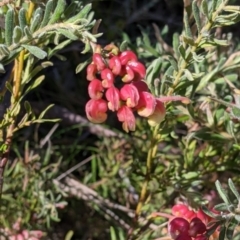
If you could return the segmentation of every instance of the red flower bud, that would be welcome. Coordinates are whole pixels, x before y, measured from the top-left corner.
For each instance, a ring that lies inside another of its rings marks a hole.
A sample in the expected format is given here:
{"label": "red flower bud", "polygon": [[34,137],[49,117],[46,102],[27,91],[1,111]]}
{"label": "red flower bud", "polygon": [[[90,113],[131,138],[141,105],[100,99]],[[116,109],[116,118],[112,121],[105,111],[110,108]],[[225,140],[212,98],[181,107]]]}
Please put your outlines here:
{"label": "red flower bud", "polygon": [[149,91],[147,83],[144,81],[135,81],[131,83],[137,88],[139,92],[145,92],[143,91],[148,92]]}
{"label": "red flower bud", "polygon": [[87,68],[87,80],[91,81],[92,80],[96,78],[97,68],[97,66],[93,63],[91,64],[89,64]]}
{"label": "red flower bud", "polygon": [[[148,117],[148,121],[149,125],[154,127],[155,126],[156,126],[161,123],[164,119],[166,114],[166,110],[164,104],[160,101],[156,99],[156,104],[155,109],[153,113],[153,114]],[[182,216],[184,216],[183,214]]]}
{"label": "red flower bud", "polygon": [[192,239],[188,234],[184,233],[183,233],[178,236],[177,237],[175,240],[192,240]]}
{"label": "red flower bud", "polygon": [[106,98],[108,102],[108,108],[112,111],[117,111],[120,107],[120,93],[118,89],[116,87],[112,86],[113,87],[108,88],[105,94]]}
{"label": "red flower bud", "polygon": [[112,87],[114,83],[114,76],[111,70],[107,68],[105,68],[105,69],[101,71],[101,77],[103,81],[102,82],[103,87],[106,88]]}
{"label": "red flower bud", "polygon": [[119,56],[120,60],[122,65],[126,65],[129,61],[137,61],[137,57],[136,54],[129,50],[125,51],[123,51]]}
{"label": "red flower bud", "polygon": [[197,236],[194,240],[208,240],[209,238],[207,236],[203,235],[201,235]]}
{"label": "red flower bud", "polygon": [[118,120],[121,122],[123,122],[123,126],[122,124],[123,129],[127,132],[131,131],[135,131],[135,127],[136,123],[135,117],[132,111],[133,110],[126,106],[122,106],[118,111],[117,114]]}
{"label": "red flower bud", "polygon": [[107,114],[106,114],[108,107],[107,108],[107,103],[105,100],[101,99],[96,100],[92,99],[88,101],[85,107],[85,109],[87,117],[91,122],[96,123],[103,123],[107,118]]}
{"label": "red flower bud", "polygon": [[113,74],[118,75],[122,72],[121,71],[122,66],[120,60],[118,56],[113,56],[109,61],[109,67],[112,71]]}
{"label": "red flower bud", "polygon": [[141,63],[137,61],[132,61],[128,62],[127,66],[129,66],[134,72],[134,77],[135,75],[134,80],[137,81],[138,81],[144,78],[146,74],[146,70],[145,66]]}
{"label": "red flower bud", "polygon": [[134,85],[130,84],[125,84],[120,90],[120,96],[123,101],[126,101],[126,105],[131,108],[136,107],[138,104],[139,98],[139,94],[137,89]]}
{"label": "red flower bud", "polygon": [[98,99],[102,98],[103,94],[104,87],[103,89],[102,83],[101,81],[97,79],[93,79],[89,84],[88,87],[88,91],[90,98],[94,99]]}
{"label": "red flower bud", "polygon": [[170,221],[170,222],[168,226],[168,229],[169,233],[173,239],[177,239],[177,237],[181,234],[186,233],[184,234],[188,235],[189,226],[189,222],[185,219],[180,217],[177,217]]}
{"label": "red flower bud", "polygon": [[126,83],[131,82],[134,78],[135,77],[134,72],[131,68],[132,67],[126,66],[124,70],[123,69],[121,75],[123,75],[122,81]]}
{"label": "red flower bud", "polygon": [[189,234],[190,236],[195,237],[199,234],[204,234],[202,233],[206,232],[206,225],[198,218],[196,217],[192,219],[190,223]]}
{"label": "red flower bud", "polygon": [[148,117],[154,113],[155,108],[156,104],[156,100],[154,96],[150,93],[146,92],[140,92],[139,95],[140,96],[138,105],[136,107],[137,111],[139,115],[144,117]]}
{"label": "red flower bud", "polygon": [[106,69],[106,66],[102,57],[100,53],[94,53],[92,58],[94,63],[97,67],[97,70],[100,71],[102,71],[105,67]]}
{"label": "red flower bud", "polygon": [[186,205],[182,204],[177,204],[173,206],[171,210],[172,210],[172,214],[175,216],[183,217],[189,210],[189,209]]}

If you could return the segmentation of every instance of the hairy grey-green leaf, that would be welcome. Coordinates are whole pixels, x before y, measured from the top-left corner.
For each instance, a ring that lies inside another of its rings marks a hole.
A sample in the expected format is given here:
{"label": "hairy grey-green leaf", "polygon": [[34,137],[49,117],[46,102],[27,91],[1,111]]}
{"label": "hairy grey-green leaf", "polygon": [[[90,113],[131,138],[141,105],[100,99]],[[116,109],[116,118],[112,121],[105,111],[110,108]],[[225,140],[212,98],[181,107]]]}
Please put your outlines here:
{"label": "hairy grey-green leaf", "polygon": [[45,76],[43,75],[41,76],[40,76],[35,80],[33,81],[31,85],[27,88],[24,94],[26,94],[32,90],[33,89],[40,85],[45,78]]}
{"label": "hairy grey-green leaf", "polygon": [[32,35],[28,26],[25,26],[24,31],[25,36],[29,39],[33,38],[32,37]]}
{"label": "hairy grey-green leaf", "polygon": [[128,41],[124,40],[121,44],[119,48],[121,52],[122,51],[125,51],[127,49],[128,45]]}
{"label": "hairy grey-green leaf", "polygon": [[82,35],[90,40],[90,41],[95,42],[97,41],[95,36],[88,32],[89,31],[84,31],[82,34]]}
{"label": "hairy grey-green leaf", "polygon": [[187,37],[192,38],[192,34],[191,29],[189,23],[189,19],[187,11],[184,11],[184,23],[185,33]]}
{"label": "hairy grey-green leaf", "polygon": [[186,58],[186,51],[182,44],[180,44],[178,48],[178,50],[181,56],[185,61]]}
{"label": "hairy grey-green leaf", "polygon": [[42,15],[39,14],[35,15],[35,16],[32,21],[30,26],[30,30],[32,33],[37,30],[40,26],[41,20],[41,16]]}
{"label": "hairy grey-green leaf", "polygon": [[68,19],[73,16],[76,12],[76,10],[78,10],[81,3],[80,1],[78,2],[75,1],[71,2],[69,6],[68,6],[64,12],[65,19]]}
{"label": "hairy grey-green leaf", "polygon": [[40,59],[44,59],[47,55],[47,53],[38,47],[34,46],[26,45],[22,45],[25,49],[29,51],[31,54]]}
{"label": "hairy grey-green leaf", "polygon": [[14,29],[13,34],[13,42],[14,44],[18,44],[21,39],[23,34],[21,28],[18,26],[17,25]]}
{"label": "hairy grey-green leaf", "polygon": [[90,51],[91,50],[91,46],[89,41],[86,41],[85,44],[83,51],[80,53],[84,54]]}
{"label": "hairy grey-green leaf", "polygon": [[50,22],[49,20],[48,24],[53,24],[57,22],[61,17],[61,16],[63,13],[65,9],[66,5],[66,0],[58,0],[57,3],[57,5],[51,17],[50,18]]}
{"label": "hairy grey-green leaf", "polygon": [[191,72],[187,69],[184,69],[184,72],[186,77],[189,81],[193,81],[194,79]]}
{"label": "hairy grey-green leaf", "polygon": [[228,179],[228,184],[231,190],[236,197],[238,201],[239,199],[240,201],[240,196],[234,184],[231,179]]}
{"label": "hairy grey-green leaf", "polygon": [[59,44],[49,52],[48,57],[49,59],[56,53],[60,50],[67,46],[67,45],[71,43],[71,40],[67,39],[69,40],[66,40],[62,42]]}
{"label": "hairy grey-green leaf", "polygon": [[201,31],[201,24],[200,13],[199,8],[197,4],[197,0],[194,0],[192,3],[192,10],[193,14],[196,24],[198,31],[199,34]]}
{"label": "hairy grey-green leaf", "polygon": [[231,203],[228,197],[226,192],[225,191],[222,187],[219,181],[217,180],[215,183],[215,185],[219,195],[225,203],[229,205]]}
{"label": "hairy grey-green leaf", "polygon": [[201,10],[204,15],[208,18],[209,18],[208,4],[207,0],[202,0],[201,6]]}
{"label": "hairy grey-green leaf", "polygon": [[167,59],[171,64],[175,71],[178,71],[178,67],[177,62],[175,58],[169,55],[167,58]]}
{"label": "hairy grey-green leaf", "polygon": [[182,35],[183,39],[184,42],[192,46],[196,45],[195,44],[194,39],[184,35]]}
{"label": "hairy grey-green leaf", "polygon": [[88,13],[89,13],[92,7],[92,4],[90,3],[86,5],[80,10],[80,12],[76,15],[67,20],[67,22],[72,23],[79,19],[84,18],[86,18]]}
{"label": "hairy grey-green leaf", "polygon": [[61,33],[60,35],[57,31],[54,38],[54,44],[57,45],[58,45],[61,37]]}
{"label": "hairy grey-green leaf", "polygon": [[85,62],[78,64],[78,66],[76,68],[75,72],[76,74],[82,71],[89,63],[90,62],[86,61]]}
{"label": "hairy grey-green leaf", "polygon": [[25,26],[27,26],[26,12],[25,8],[21,8],[19,11],[18,17],[19,19],[19,24],[22,31],[24,31]]}
{"label": "hairy grey-green leaf", "polygon": [[80,39],[71,31],[73,30],[64,29],[61,28],[57,29],[58,32],[67,38],[73,40],[74,41]]}
{"label": "hairy grey-green leaf", "polygon": [[9,46],[12,44],[13,31],[14,27],[14,11],[13,9],[9,9],[6,15],[5,22],[5,41],[8,47]]}
{"label": "hairy grey-green leaf", "polygon": [[53,0],[49,0],[46,4],[45,10],[42,23],[41,22],[40,28],[41,28],[45,26],[46,26],[50,19],[51,14],[53,10]]}
{"label": "hairy grey-green leaf", "polygon": [[179,42],[179,35],[176,31],[173,35],[173,41],[172,45],[173,43],[173,48],[175,53],[177,57],[178,59],[180,55],[178,49],[180,43]]}
{"label": "hairy grey-green leaf", "polygon": [[1,55],[6,56],[7,56],[11,53],[10,52],[6,45],[2,44],[0,44],[0,49]]}

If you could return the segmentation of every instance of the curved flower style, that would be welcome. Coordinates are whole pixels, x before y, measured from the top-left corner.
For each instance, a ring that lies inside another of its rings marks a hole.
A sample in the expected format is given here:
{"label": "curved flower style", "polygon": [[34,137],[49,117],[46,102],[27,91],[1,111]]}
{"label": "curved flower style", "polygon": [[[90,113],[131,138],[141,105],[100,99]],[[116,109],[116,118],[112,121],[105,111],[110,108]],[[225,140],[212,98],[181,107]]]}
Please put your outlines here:
{"label": "curved flower style", "polygon": [[123,122],[123,129],[127,132],[131,131],[135,131],[135,127],[136,123],[135,117],[132,111],[133,110],[126,106],[122,106],[117,112],[118,121]]}
{"label": "curved flower style", "polygon": [[107,120],[107,115],[106,113],[108,108],[107,103],[105,100],[101,99],[95,100],[96,99],[92,99],[88,101],[85,107],[85,109],[88,119],[94,123],[102,123]]}

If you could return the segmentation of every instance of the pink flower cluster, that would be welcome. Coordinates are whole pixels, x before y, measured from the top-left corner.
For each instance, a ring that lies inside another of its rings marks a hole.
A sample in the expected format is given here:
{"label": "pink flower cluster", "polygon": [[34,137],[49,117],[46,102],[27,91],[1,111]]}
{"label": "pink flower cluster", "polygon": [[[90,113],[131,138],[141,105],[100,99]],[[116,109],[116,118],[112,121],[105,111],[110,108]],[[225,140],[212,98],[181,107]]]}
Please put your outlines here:
{"label": "pink flower cluster", "polygon": [[170,220],[168,227],[169,234],[171,235],[172,239],[177,240],[207,240],[209,239],[206,234],[207,228],[206,226],[212,219],[201,210],[201,209],[196,212],[192,210],[189,209],[189,207],[183,204],[178,204],[172,207],[172,213],[175,217]]}
{"label": "pink flower cluster", "polygon": [[97,45],[91,61],[87,68],[87,78],[90,82],[88,88],[88,93],[91,99],[87,103],[85,107],[87,118],[94,123],[103,123],[107,118],[107,111],[109,110],[116,113],[119,121],[122,122],[123,129],[127,132],[135,130],[136,121],[134,112],[137,112],[139,116],[146,117],[150,125],[154,126],[160,123],[165,118],[165,110],[164,103],[151,94],[146,83],[143,79],[145,78],[146,70],[145,66],[139,61],[135,53],[129,50],[121,52],[115,45],[110,44],[103,48]]}

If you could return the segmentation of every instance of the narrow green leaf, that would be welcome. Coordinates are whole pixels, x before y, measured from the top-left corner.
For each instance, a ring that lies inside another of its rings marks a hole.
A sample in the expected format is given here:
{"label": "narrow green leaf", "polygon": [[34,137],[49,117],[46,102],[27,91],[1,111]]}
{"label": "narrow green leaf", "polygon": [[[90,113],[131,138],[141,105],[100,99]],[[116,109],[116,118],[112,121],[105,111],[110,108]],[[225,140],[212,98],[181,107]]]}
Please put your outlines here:
{"label": "narrow green leaf", "polygon": [[191,72],[187,69],[184,69],[184,72],[186,77],[189,81],[193,81],[194,79]]}
{"label": "narrow green leaf", "polygon": [[178,67],[177,62],[175,58],[171,56],[168,56],[167,59],[171,64],[175,71],[178,71]]}
{"label": "narrow green leaf", "polygon": [[63,13],[65,9],[66,5],[66,0],[58,0],[57,3],[57,5],[51,17],[49,22],[48,23],[49,25],[55,23],[59,20],[60,20],[61,16]]}
{"label": "narrow green leaf", "polygon": [[14,27],[14,11],[13,9],[9,9],[6,15],[5,22],[5,41],[8,47],[9,46],[12,44],[13,31]]}
{"label": "narrow green leaf", "polygon": [[218,205],[214,206],[214,210],[221,211],[219,212],[224,211],[228,211],[228,205],[225,203],[219,203],[221,204],[216,204]]}
{"label": "narrow green leaf", "polygon": [[92,4],[90,3],[86,5],[80,10],[80,12],[79,13],[66,21],[66,22],[71,23],[72,23],[79,19],[86,18],[88,13],[89,13],[92,7]]}
{"label": "narrow green leaf", "polygon": [[226,231],[226,227],[224,224],[223,227],[222,225],[220,229],[219,240],[225,240]]}
{"label": "narrow green leaf", "polygon": [[192,3],[192,10],[193,14],[196,24],[198,31],[199,34],[201,31],[201,21],[199,8],[197,4],[197,0],[194,0]]}
{"label": "narrow green leaf", "polygon": [[177,32],[173,34],[173,43],[172,43],[174,51],[177,57],[178,59],[180,55],[179,52],[178,48],[180,44],[179,39],[179,35]]}
{"label": "narrow green leaf", "polygon": [[78,64],[78,66],[76,68],[75,72],[76,74],[82,71],[89,63],[87,60],[86,62],[85,62]]}
{"label": "narrow green leaf", "polygon": [[44,27],[45,26],[46,26],[50,19],[51,13],[53,10],[53,0],[49,0],[46,4],[45,10],[42,23],[41,22],[40,28]]}
{"label": "narrow green leaf", "polygon": [[71,40],[67,39],[69,40],[66,40],[62,42],[59,44],[49,52],[48,57],[49,59],[56,53],[60,50],[67,46],[70,42],[71,44]]}
{"label": "narrow green leaf", "polygon": [[193,46],[195,45],[194,39],[192,38],[187,37],[189,36],[182,35],[183,39],[183,40],[185,43],[190,45]]}
{"label": "narrow green leaf", "polygon": [[201,6],[201,10],[204,15],[208,18],[209,18],[208,4],[207,0],[202,0]]}
{"label": "narrow green leaf", "polygon": [[71,240],[74,234],[75,233],[71,230],[69,231],[68,232],[66,235],[64,240]]}
{"label": "narrow green leaf", "polygon": [[34,32],[40,27],[41,19],[41,15],[39,14],[37,14],[32,20],[30,27],[30,31],[33,33]]}
{"label": "narrow green leaf", "polygon": [[25,26],[24,31],[24,32],[28,39],[31,39],[32,37],[32,35],[28,26]]}
{"label": "narrow green leaf", "polygon": [[209,210],[206,206],[202,206],[202,209],[205,214],[206,212],[206,214],[214,219],[218,217],[218,215]]}
{"label": "narrow green leaf", "polygon": [[14,29],[13,34],[13,42],[14,44],[18,44],[21,39],[23,34],[21,28],[18,26],[17,25]]}
{"label": "narrow green leaf", "polygon": [[110,230],[111,240],[117,240],[116,232],[115,231],[113,227],[111,225]]}
{"label": "narrow green leaf", "polygon": [[90,51],[91,50],[91,46],[89,41],[86,41],[85,44],[83,51],[80,53],[84,54]]}
{"label": "narrow green leaf", "polygon": [[18,14],[19,20],[19,24],[22,31],[24,31],[25,26],[27,26],[26,13],[26,12],[25,8],[21,8],[19,12],[19,16]]}
{"label": "narrow green leaf", "polygon": [[187,11],[185,9],[184,14],[184,25],[185,33],[188,38],[192,38],[192,34],[191,29],[189,23],[189,19]]}
{"label": "narrow green leaf", "polygon": [[231,179],[228,179],[228,184],[231,190],[236,197],[239,202],[240,199],[240,195],[237,190],[234,184]]}
{"label": "narrow green leaf", "polygon": [[25,94],[32,90],[33,89],[40,85],[45,78],[45,76],[41,75],[43,76],[38,77],[27,89],[25,92]]}
{"label": "narrow green leaf", "polygon": [[29,102],[27,101],[25,101],[24,104],[25,109],[28,115],[30,115],[32,112],[31,106]]}
{"label": "narrow green leaf", "polygon": [[22,45],[24,48],[28,50],[31,54],[40,59],[44,59],[47,55],[47,53],[39,48],[39,47],[27,45]]}
{"label": "narrow green leaf", "polygon": [[178,48],[178,50],[181,56],[185,61],[186,59],[186,51],[182,44],[180,44]]}
{"label": "narrow green leaf", "polygon": [[215,185],[219,195],[225,203],[229,205],[231,203],[225,191],[222,187],[219,181],[217,180],[215,183]]}
{"label": "narrow green leaf", "polygon": [[54,104],[50,104],[47,108],[42,111],[38,118],[38,119],[42,119],[48,110],[54,106]]}
{"label": "narrow green leaf", "polygon": [[71,30],[69,30],[60,28],[56,30],[58,31],[58,32],[67,38],[73,40],[74,41],[80,39],[75,35],[74,34]]}
{"label": "narrow green leaf", "polygon": [[8,56],[10,54],[9,50],[6,45],[2,44],[0,44],[0,49],[1,55],[6,56]]}
{"label": "narrow green leaf", "polygon": [[232,240],[233,238],[234,231],[238,224],[238,222],[236,220],[234,221],[231,220],[227,227],[226,234],[226,236],[228,240]]}
{"label": "narrow green leaf", "polygon": [[122,42],[119,48],[121,52],[122,51],[125,51],[126,50],[128,45],[128,40],[127,42],[126,40]]}
{"label": "narrow green leaf", "polygon": [[231,115],[235,118],[240,119],[240,107],[232,107],[231,110]]}

